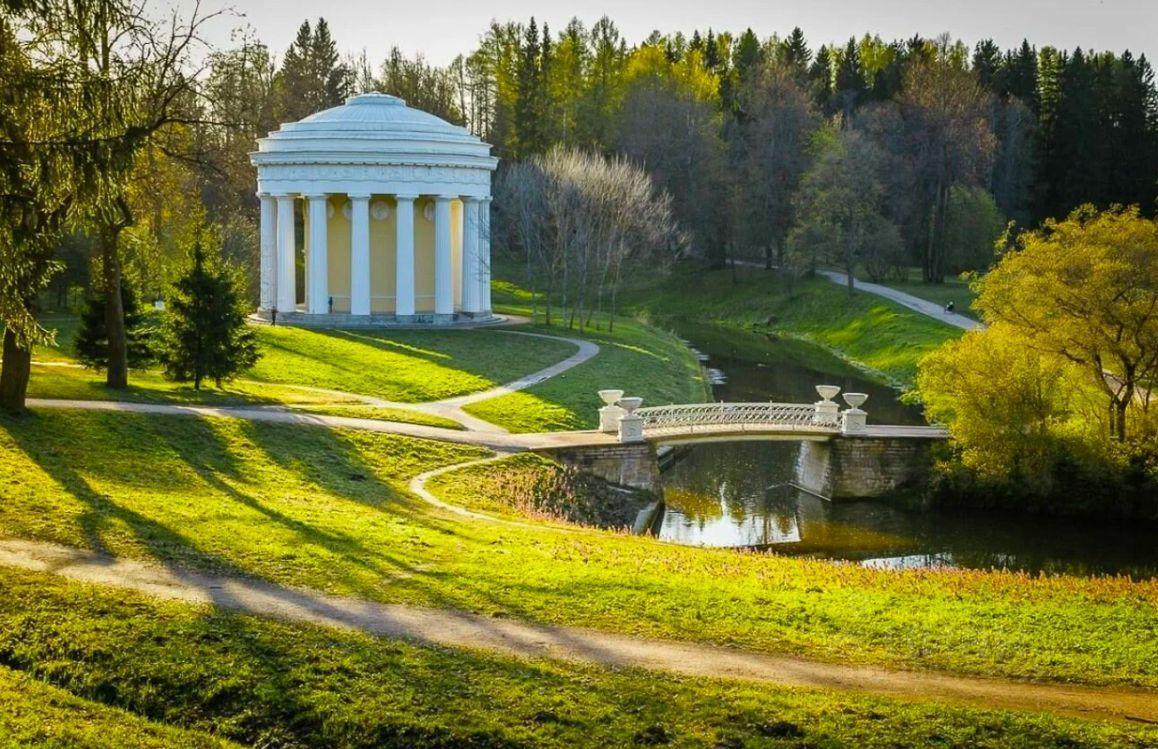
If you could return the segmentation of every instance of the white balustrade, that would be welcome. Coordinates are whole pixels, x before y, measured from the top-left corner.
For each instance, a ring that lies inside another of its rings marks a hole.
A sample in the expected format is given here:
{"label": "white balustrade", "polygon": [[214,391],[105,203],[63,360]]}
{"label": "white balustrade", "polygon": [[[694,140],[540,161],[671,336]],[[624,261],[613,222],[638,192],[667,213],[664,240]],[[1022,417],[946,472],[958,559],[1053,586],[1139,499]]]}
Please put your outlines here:
{"label": "white balustrade", "polygon": [[686,433],[698,431],[720,431],[720,427],[734,427],[779,428],[809,430],[838,430],[840,426],[840,415],[819,413],[814,404],[757,402],[753,403],[720,403],[660,406],[637,409],[634,413],[642,419],[644,434],[648,436],[658,436],[670,432]]}

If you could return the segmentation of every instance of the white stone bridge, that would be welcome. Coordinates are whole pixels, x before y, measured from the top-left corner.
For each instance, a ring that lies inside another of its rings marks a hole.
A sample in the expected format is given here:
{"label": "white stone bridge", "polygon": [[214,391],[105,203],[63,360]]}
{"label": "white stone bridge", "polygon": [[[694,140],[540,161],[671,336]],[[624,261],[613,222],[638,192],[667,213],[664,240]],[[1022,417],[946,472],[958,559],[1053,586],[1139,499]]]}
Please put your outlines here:
{"label": "white stone bridge", "polygon": [[831,499],[869,497],[923,484],[931,463],[930,446],[949,437],[942,428],[928,426],[868,425],[866,412],[860,408],[868,398],[865,394],[847,393],[843,396],[849,407],[843,410],[833,399],[841,390],[837,386],[817,386],[822,399],[815,403],[703,403],[640,408],[643,399],[624,397],[622,391],[599,391],[606,405],[600,409],[600,433],[588,433],[589,439],[573,439],[547,450],[570,463],[620,485],[654,491],[661,491],[656,446],[760,440],[801,442],[794,483],[806,491]]}

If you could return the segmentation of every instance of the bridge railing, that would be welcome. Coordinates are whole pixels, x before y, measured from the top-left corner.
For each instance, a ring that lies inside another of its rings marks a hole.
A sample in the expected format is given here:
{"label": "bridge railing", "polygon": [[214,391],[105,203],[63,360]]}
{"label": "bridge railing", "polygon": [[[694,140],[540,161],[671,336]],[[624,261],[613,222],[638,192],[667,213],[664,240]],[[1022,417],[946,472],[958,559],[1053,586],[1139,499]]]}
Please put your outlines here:
{"label": "bridge railing", "polygon": [[633,412],[642,420],[642,429],[645,434],[694,431],[698,427],[714,430],[724,427],[755,427],[836,430],[840,429],[840,417],[838,413],[823,413],[812,404],[757,402],[753,403],[714,403],[662,406],[639,408]]}

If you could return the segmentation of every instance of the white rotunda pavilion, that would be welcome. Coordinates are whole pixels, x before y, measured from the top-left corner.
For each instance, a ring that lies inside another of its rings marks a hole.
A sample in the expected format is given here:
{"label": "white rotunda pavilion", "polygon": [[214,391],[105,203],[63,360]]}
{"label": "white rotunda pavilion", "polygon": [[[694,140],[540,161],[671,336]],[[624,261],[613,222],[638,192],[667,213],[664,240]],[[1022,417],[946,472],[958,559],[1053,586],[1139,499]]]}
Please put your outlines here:
{"label": "white rotunda pavilion", "polygon": [[250,159],[257,169],[260,204],[260,316],[303,325],[380,325],[425,323],[442,325],[491,319],[490,270],[490,221],[491,175],[497,164],[488,144],[461,128],[385,94],[371,93],[352,97],[344,104],[287,124],[260,141]]}

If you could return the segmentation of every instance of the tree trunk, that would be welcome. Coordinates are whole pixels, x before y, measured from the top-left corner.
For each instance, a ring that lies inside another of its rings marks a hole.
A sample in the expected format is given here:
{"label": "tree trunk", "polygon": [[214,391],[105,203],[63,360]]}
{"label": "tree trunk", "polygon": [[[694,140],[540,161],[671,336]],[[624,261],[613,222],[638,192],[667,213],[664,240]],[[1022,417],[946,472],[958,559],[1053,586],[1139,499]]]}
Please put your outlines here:
{"label": "tree trunk", "polygon": [[3,341],[3,360],[0,364],[0,410],[15,415],[23,413],[26,407],[25,403],[30,374],[32,355],[32,348],[24,349],[18,346],[15,333],[5,329]]}
{"label": "tree trunk", "polygon": [[114,389],[124,389],[128,387],[127,336],[125,324],[122,294],[122,275],[117,245],[120,228],[108,228],[102,235],[102,245],[101,249],[105,298],[108,366],[106,372],[106,387]]}

